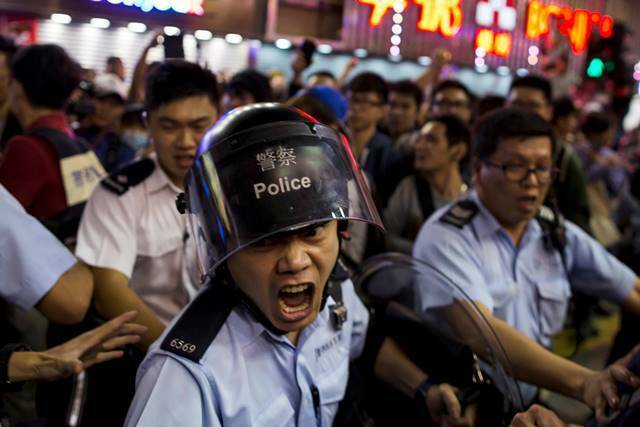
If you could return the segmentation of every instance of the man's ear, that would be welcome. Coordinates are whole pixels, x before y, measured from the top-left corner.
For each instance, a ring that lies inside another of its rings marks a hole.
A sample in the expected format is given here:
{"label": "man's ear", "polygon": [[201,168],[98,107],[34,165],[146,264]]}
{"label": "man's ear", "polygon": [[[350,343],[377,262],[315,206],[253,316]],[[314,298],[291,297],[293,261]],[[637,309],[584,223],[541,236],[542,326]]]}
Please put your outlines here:
{"label": "man's ear", "polygon": [[146,110],[142,112],[142,118],[144,126],[147,129],[149,129],[149,114]]}
{"label": "man's ear", "polygon": [[451,159],[458,163],[464,159],[467,153],[467,148],[466,144],[465,144],[459,143],[461,144],[456,144],[449,148],[449,152],[450,156]]}
{"label": "man's ear", "polygon": [[477,158],[472,158],[470,162],[470,170],[472,183],[476,182],[480,174],[480,172],[482,165],[482,161]]}

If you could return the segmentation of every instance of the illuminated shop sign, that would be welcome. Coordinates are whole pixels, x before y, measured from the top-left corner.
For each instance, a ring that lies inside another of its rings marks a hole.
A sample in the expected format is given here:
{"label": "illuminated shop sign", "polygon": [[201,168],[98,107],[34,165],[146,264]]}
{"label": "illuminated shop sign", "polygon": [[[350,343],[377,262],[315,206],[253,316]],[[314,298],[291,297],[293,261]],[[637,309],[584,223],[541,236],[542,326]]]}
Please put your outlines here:
{"label": "illuminated shop sign", "polygon": [[[533,40],[546,36],[552,29],[557,28],[560,33],[567,37],[574,53],[579,54],[585,50],[592,33],[598,29],[601,36],[608,39],[613,33],[613,21],[610,16],[586,10],[552,4],[547,5],[537,0],[529,1],[526,8],[525,28],[518,30],[517,25],[518,21],[517,0],[475,0],[475,47],[480,48],[487,54],[508,58],[511,52],[513,33],[517,31],[523,31],[526,38]],[[416,28],[421,31],[436,33],[448,38],[456,37],[463,25],[464,18],[463,13],[464,0],[356,0],[359,4],[371,6],[369,24],[374,27],[379,27],[390,9],[396,13],[403,13],[410,6],[410,2],[421,9]]]}
{"label": "illuminated shop sign", "polygon": [[203,2],[205,0],[89,0],[93,2],[98,2],[134,7],[138,8],[144,12],[157,11],[166,11],[184,14],[189,14],[201,16],[204,15]]}

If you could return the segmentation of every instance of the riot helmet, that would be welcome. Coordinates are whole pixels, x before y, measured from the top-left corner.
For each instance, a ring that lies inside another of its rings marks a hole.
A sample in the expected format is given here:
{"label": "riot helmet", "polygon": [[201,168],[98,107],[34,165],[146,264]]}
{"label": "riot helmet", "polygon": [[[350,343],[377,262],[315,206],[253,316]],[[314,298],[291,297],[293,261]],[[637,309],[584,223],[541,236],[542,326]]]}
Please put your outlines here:
{"label": "riot helmet", "polygon": [[333,220],[355,220],[367,222],[384,230],[381,220],[345,137],[307,114],[295,108],[275,103],[260,103],[237,108],[227,113],[207,133],[201,142],[197,157],[185,180],[185,192],[181,210],[188,212],[192,235],[196,242],[200,267],[203,275],[213,275],[217,267],[233,254],[243,248],[275,234],[294,231],[315,224]]}

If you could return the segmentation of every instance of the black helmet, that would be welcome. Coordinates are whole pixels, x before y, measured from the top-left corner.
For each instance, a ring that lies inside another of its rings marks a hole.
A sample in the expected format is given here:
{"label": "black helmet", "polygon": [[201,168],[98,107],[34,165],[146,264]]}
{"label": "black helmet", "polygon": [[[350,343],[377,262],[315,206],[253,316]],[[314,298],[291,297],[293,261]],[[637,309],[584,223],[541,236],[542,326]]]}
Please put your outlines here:
{"label": "black helmet", "polygon": [[199,148],[198,156],[185,181],[185,207],[189,214],[192,231],[198,246],[198,257],[204,274],[213,272],[218,265],[235,252],[270,235],[293,230],[329,220],[359,220],[368,222],[383,229],[382,223],[345,137],[298,109],[275,103],[261,103],[241,107],[228,112],[204,137]]}

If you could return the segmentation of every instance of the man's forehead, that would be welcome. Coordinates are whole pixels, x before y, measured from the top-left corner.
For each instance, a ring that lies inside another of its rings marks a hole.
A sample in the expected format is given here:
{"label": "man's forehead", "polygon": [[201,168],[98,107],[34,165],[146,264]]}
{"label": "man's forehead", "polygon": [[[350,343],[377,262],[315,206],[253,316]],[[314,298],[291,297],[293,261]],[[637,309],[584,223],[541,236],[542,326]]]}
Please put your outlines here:
{"label": "man's forehead", "polygon": [[522,86],[520,87],[516,87],[511,90],[508,97],[510,101],[521,100],[525,101],[530,100],[534,100],[546,104],[547,102],[545,95],[543,91],[539,89],[531,87]]}
{"label": "man's forehead", "polygon": [[440,91],[436,94],[435,99],[461,99],[468,100],[468,97],[464,90],[454,87],[449,87]]}
{"label": "man's forehead", "polygon": [[421,136],[422,135],[442,133],[445,131],[446,127],[443,123],[436,121],[433,120],[428,122],[424,125],[420,131]]}
{"label": "man's forehead", "polygon": [[529,154],[539,156],[551,156],[552,142],[550,136],[541,135],[536,136],[513,136],[501,138],[497,146],[495,154],[508,155],[518,155]]}
{"label": "man's forehead", "polygon": [[215,120],[217,115],[217,108],[211,102],[208,96],[203,95],[187,97],[174,100],[161,105],[150,113],[150,115],[160,120],[171,120],[181,122],[190,122],[196,120],[210,119]]}

